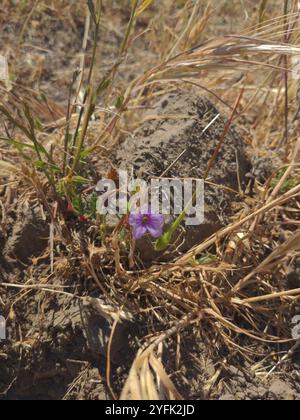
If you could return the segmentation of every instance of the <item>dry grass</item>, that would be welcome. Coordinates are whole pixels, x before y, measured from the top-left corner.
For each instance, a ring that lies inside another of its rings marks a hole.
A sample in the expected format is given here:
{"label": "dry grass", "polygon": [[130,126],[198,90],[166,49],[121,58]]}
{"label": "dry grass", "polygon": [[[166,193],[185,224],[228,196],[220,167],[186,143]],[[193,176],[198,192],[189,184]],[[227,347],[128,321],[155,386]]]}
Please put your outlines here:
{"label": "dry grass", "polygon": [[[138,125],[139,109],[151,103],[153,98],[171,89],[189,88],[207,94],[219,102],[230,117],[236,99],[243,89],[243,95],[235,118],[254,153],[261,156],[272,152],[286,171],[274,188],[270,179],[265,185],[255,184],[255,197],[244,196],[244,202],[231,224],[175,261],[166,265],[157,265],[144,270],[128,270],[127,256],[120,252],[120,241],[117,232],[99,248],[89,237],[82,238],[73,227],[65,223],[57,199],[44,175],[8,146],[0,150],[0,175],[11,173],[10,182],[19,182],[19,188],[29,188],[31,195],[38,197],[52,221],[55,231],[54,243],[65,243],[68,259],[76,258],[82,276],[88,276],[100,289],[107,303],[115,308],[116,315],[121,310],[129,311],[135,318],[147,314],[149,333],[135,360],[121,397],[137,399],[181,398],[162,365],[162,354],[165,341],[191,326],[200,329],[203,342],[209,347],[213,342],[215,351],[224,346],[236,355],[250,361],[259,375],[267,375],[281,357],[261,355],[259,362],[255,343],[287,344],[289,349],[295,344],[290,335],[290,323],[293,316],[299,309],[300,289],[289,290],[285,280],[286,271],[293,259],[300,256],[299,215],[300,206],[299,125],[299,68],[292,57],[300,54],[299,39],[300,16],[297,2],[289,1],[289,14],[284,17],[273,1],[261,1],[260,6],[254,13],[247,2],[234,2],[236,16],[242,16],[244,29],[233,35],[222,36],[222,26],[217,38],[213,32],[217,26],[209,23],[217,21],[225,13],[227,2],[209,2],[205,8],[201,2],[178,2],[186,5],[169,14],[172,2],[165,1],[162,7],[155,2],[146,1],[137,3],[137,14],[150,28],[130,27],[109,74],[109,82],[103,91],[105,106],[92,103],[92,95],[86,98],[95,107],[85,110],[80,122],[84,127],[80,140],[94,153],[104,153],[109,160],[109,150]],[[46,104],[41,101],[38,93],[18,82],[1,86],[1,104],[15,119],[17,141],[29,144],[28,136],[21,126],[24,103],[30,103],[33,114],[39,116],[46,126],[51,119],[51,131],[38,132],[36,140],[40,143],[51,141],[52,158],[58,162],[64,148],[58,142],[63,138],[66,126],[72,131],[79,119],[74,97],[67,122],[62,107],[50,99]],[[140,38],[152,49],[150,66],[148,58],[139,63],[136,77],[129,84],[121,80],[122,72],[129,68],[125,56],[138,54]],[[37,6],[33,0],[26,8],[27,17],[20,34],[20,54],[22,54],[22,41]],[[62,257],[52,248],[54,271],[61,268]],[[5,215],[8,210],[7,204],[1,200],[1,225],[5,225]],[[208,253],[216,255],[213,262],[204,265],[200,259]],[[119,108],[110,108],[118,95],[123,98]],[[151,332],[151,326],[157,322],[161,325],[161,333]],[[64,16],[73,16],[75,12],[64,5]],[[97,86],[97,73],[90,79],[89,86]],[[289,179],[297,180],[296,185],[286,189]],[[92,110],[97,117],[96,122],[88,122]],[[70,176],[76,176],[77,165],[73,163]],[[95,221],[91,223],[91,231],[100,231]],[[108,359],[107,378],[110,384],[110,364]],[[10,6],[10,1],[3,1],[2,9]],[[71,275],[69,267],[65,267],[65,276]],[[58,10],[54,0],[49,7]],[[103,27],[109,26],[104,14]],[[89,53],[81,63],[89,60]],[[56,202],[59,211],[53,211]],[[84,7],[80,13],[88,13]],[[36,284],[25,287],[37,288]],[[107,16],[111,11],[106,6]],[[86,20],[86,14],[79,19]]]}

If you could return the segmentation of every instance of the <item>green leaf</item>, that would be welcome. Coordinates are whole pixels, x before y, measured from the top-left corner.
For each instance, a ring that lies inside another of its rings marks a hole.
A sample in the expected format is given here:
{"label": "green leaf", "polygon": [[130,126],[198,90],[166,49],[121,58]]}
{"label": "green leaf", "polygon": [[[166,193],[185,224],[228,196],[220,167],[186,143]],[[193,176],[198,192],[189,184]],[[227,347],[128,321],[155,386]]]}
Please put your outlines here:
{"label": "green leaf", "polygon": [[124,98],[125,99],[123,95],[119,96],[118,96],[117,100],[116,98],[115,107],[118,109],[120,109],[122,106],[124,102]]}
{"label": "green leaf", "polygon": [[45,169],[46,165],[45,162],[41,161],[42,160],[39,160],[35,161],[35,164],[36,168],[41,170]]}
{"label": "green leaf", "polygon": [[208,254],[202,257],[198,260],[198,263],[201,265],[207,265],[212,263],[218,261],[218,257],[216,255],[208,253]]}
{"label": "green leaf", "polygon": [[180,225],[186,216],[187,215],[186,210],[184,210],[175,221],[169,229],[162,237],[158,239],[156,243],[155,248],[157,251],[162,251],[166,250],[169,246],[172,240],[173,236]]}
{"label": "green leaf", "polygon": [[155,250],[160,252],[166,250],[169,246],[172,240],[173,232],[174,231],[170,230],[169,231],[162,235],[156,242],[155,246]]}
{"label": "green leaf", "polygon": [[102,79],[97,88],[96,93],[97,96],[102,92],[106,90],[109,86],[111,82],[111,79],[109,78],[105,78],[103,79]]}
{"label": "green leaf", "polygon": [[79,176],[75,176],[71,178],[73,179],[72,180],[74,183],[83,185],[84,184],[88,184],[89,182],[89,180],[83,177]]}
{"label": "green leaf", "polygon": [[0,137],[0,139],[8,142],[16,147],[21,149],[26,148],[33,150],[35,150],[35,147],[33,145],[25,143],[20,142],[16,140],[3,137]]}
{"label": "green leaf", "polygon": [[91,153],[93,151],[90,149],[86,149],[82,150],[82,151],[80,155],[80,160],[84,161]]}
{"label": "green leaf", "polygon": [[34,124],[37,130],[43,132],[44,129],[42,123],[39,119],[40,118],[35,117],[34,122]]}

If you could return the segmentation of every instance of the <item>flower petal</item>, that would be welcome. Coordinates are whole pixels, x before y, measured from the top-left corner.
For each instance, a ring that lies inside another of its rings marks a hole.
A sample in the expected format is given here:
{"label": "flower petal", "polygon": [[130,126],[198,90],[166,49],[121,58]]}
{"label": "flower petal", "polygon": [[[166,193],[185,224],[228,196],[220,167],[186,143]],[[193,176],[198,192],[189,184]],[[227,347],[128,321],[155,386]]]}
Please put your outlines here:
{"label": "flower petal", "polygon": [[163,229],[162,226],[158,227],[153,227],[149,225],[147,226],[147,230],[153,238],[157,238],[161,237],[163,233]]}
{"label": "flower petal", "polygon": [[149,216],[149,220],[148,225],[149,226],[152,228],[160,228],[164,225],[165,221],[164,216],[159,214],[158,215],[154,214],[150,214]]}
{"label": "flower petal", "polygon": [[129,225],[134,227],[137,226],[141,226],[143,223],[143,215],[142,215],[139,213],[131,213],[129,217]]}
{"label": "flower petal", "polygon": [[140,239],[147,233],[147,229],[146,226],[140,225],[135,225],[133,229],[133,235],[136,240]]}

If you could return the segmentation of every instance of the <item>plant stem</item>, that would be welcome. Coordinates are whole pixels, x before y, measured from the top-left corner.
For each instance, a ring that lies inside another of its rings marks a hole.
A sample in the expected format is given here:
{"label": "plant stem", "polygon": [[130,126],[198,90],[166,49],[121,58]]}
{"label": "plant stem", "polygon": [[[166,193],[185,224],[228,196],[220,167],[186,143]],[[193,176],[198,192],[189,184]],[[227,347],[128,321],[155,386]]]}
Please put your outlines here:
{"label": "plant stem", "polygon": [[[284,134],[285,141],[286,146],[288,142],[288,121],[289,107],[288,86],[288,58],[286,54],[284,57],[284,68],[285,66],[284,74],[285,96],[285,136]],[[289,39],[289,30],[288,19],[287,14],[288,16],[288,10],[289,0],[285,0],[284,4],[285,28],[286,31],[284,35],[284,42],[287,43]]]}
{"label": "plant stem", "polygon": [[[102,14],[102,0],[97,0],[97,10],[94,9],[93,2],[89,2],[89,9],[95,24],[95,30],[92,55],[90,67],[87,82],[87,88],[84,97],[82,107],[80,111],[76,128],[73,140],[73,149],[75,146],[75,157],[69,175],[71,176],[73,172],[75,172],[78,164],[80,160],[80,156],[83,148],[85,138],[90,120],[92,114],[94,110],[94,96],[92,92],[92,79],[94,67],[96,60],[96,55],[98,43],[99,34],[100,30],[100,25]],[[78,135],[84,113],[85,115],[84,119],[83,128],[78,141]]]}

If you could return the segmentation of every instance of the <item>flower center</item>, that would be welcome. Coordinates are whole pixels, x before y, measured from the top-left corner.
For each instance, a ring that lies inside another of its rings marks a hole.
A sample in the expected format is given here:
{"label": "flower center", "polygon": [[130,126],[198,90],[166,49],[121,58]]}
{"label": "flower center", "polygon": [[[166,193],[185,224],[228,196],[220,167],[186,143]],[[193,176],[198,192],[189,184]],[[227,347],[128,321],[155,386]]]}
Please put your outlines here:
{"label": "flower center", "polygon": [[143,224],[147,224],[149,221],[149,217],[148,216],[144,216],[143,219]]}

